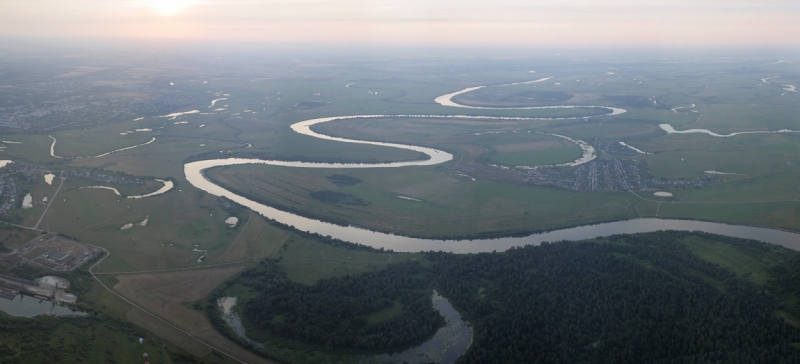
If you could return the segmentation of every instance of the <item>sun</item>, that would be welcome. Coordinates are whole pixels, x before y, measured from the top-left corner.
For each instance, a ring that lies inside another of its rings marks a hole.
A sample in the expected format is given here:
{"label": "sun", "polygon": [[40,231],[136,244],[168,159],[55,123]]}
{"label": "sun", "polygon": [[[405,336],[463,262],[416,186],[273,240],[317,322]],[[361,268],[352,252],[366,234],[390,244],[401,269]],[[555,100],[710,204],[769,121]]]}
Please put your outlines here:
{"label": "sun", "polygon": [[163,16],[173,16],[179,14],[183,11],[190,6],[195,4],[197,2],[194,0],[143,0],[143,5],[150,8],[157,14]]}

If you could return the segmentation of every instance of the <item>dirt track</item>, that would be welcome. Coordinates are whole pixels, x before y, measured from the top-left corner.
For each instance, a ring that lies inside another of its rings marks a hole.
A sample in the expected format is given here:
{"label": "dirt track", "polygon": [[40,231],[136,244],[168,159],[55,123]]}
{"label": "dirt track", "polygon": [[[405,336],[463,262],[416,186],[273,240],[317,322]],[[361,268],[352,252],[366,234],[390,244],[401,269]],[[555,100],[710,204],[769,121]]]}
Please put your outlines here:
{"label": "dirt track", "polygon": [[[248,363],[273,363],[268,360],[251,353],[219,334],[206,319],[203,312],[185,307],[181,304],[196,301],[205,297],[226,280],[242,270],[244,266],[228,266],[219,268],[161,273],[121,275],[116,277],[119,281],[114,290],[154,314],[182,329]],[[210,349],[198,346],[196,341],[148,315],[135,309],[128,312],[128,319],[177,345],[185,350],[201,357],[210,353]]]}

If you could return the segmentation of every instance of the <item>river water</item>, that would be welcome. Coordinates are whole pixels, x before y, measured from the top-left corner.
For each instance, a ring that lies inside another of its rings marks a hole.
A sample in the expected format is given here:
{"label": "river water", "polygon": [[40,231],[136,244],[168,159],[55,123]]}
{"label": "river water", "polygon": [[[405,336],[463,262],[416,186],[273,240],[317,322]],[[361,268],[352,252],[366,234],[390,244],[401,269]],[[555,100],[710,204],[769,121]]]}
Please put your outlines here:
{"label": "river water", "polygon": [[[535,245],[547,241],[578,240],[611,235],[650,232],[661,230],[701,231],[716,234],[757,240],[780,245],[800,251],[800,234],[762,228],[696,221],[645,218],[583,226],[520,237],[466,240],[441,240],[413,238],[348,226],[341,226],[292,214],[245,198],[212,183],[204,177],[203,170],[215,167],[248,164],[263,164],[299,168],[396,168],[437,165],[454,159],[450,153],[427,147],[332,137],[312,131],[311,126],[333,120],[395,117],[515,120],[541,120],[536,118],[454,115],[354,115],[312,119],[298,122],[290,126],[295,132],[316,138],[346,143],[367,144],[416,151],[427,155],[429,159],[386,163],[365,164],[351,163],[320,163],[236,158],[205,160],[184,164],[185,177],[192,185],[215,196],[224,196],[255,211],[265,217],[294,227],[298,229],[376,248],[384,248],[402,252],[433,251],[444,251],[456,253],[474,253],[506,250],[514,246]],[[464,107],[451,101],[453,96],[481,88],[476,86],[436,98],[436,102],[445,106]],[[601,106],[588,106],[608,109],[612,112],[605,116],[618,115],[627,110]],[[570,108],[579,106],[554,106],[534,108]],[[662,129],[673,129],[667,124],[661,124]],[[514,109],[533,109],[529,108],[509,108]]]}
{"label": "river water", "polygon": [[[582,226],[526,236],[491,239],[457,240],[441,240],[414,238],[379,232],[351,226],[343,226],[308,218],[273,208],[238,195],[212,183],[203,176],[202,171],[210,167],[244,164],[274,164],[264,160],[231,158],[193,162],[185,165],[185,173],[188,181],[196,187],[216,196],[224,196],[266,217],[302,230],[377,248],[391,249],[398,252],[443,251],[458,253],[473,253],[497,251],[503,251],[513,247],[528,245],[537,245],[546,241],[579,240],[611,235],[650,232],[665,230],[700,231],[722,235],[757,240],[780,245],[795,250],[800,250],[800,234],[771,229],[700,221],[644,218]],[[320,163],[273,161],[285,166],[320,164],[322,168],[342,168]],[[363,164],[364,168],[368,168],[374,165]]]}
{"label": "river water", "polygon": [[381,354],[367,358],[367,362],[377,361],[384,363],[406,363],[410,364],[425,363],[451,364],[464,354],[472,342],[473,331],[467,322],[463,321],[461,316],[452,306],[447,299],[441,296],[434,290],[431,298],[434,308],[445,318],[446,324],[442,327],[429,339],[419,346],[394,354]]}
{"label": "river water", "polygon": [[[361,356],[354,360],[360,363],[367,362],[420,364],[433,362],[443,364],[452,364],[466,351],[472,342],[473,336],[473,331],[471,327],[452,306],[447,299],[441,296],[434,289],[431,299],[433,307],[445,318],[446,324],[442,327],[429,339],[420,345],[394,354],[382,354]],[[239,336],[252,344],[266,349],[264,344],[251,340],[246,334],[245,328],[237,314],[233,309],[237,302],[237,297],[223,297],[216,302],[221,310],[220,314],[225,323]]]}
{"label": "river water", "polygon": [[[644,218],[582,226],[526,236],[491,239],[457,240],[441,240],[414,238],[373,231],[350,226],[341,226],[292,214],[245,198],[212,183],[205,178],[203,171],[215,167],[248,164],[263,164],[299,168],[398,168],[436,165],[453,159],[452,155],[446,152],[426,147],[339,138],[317,133],[311,130],[311,126],[333,120],[364,118],[384,118],[390,115],[360,115],[352,116],[320,118],[298,122],[290,126],[295,132],[316,138],[341,142],[376,145],[417,151],[427,155],[429,159],[389,163],[369,164],[316,163],[234,158],[197,161],[185,164],[184,171],[188,182],[207,193],[217,196],[224,196],[266,217],[302,230],[372,247],[404,252],[427,251],[431,250],[458,253],[474,253],[506,250],[513,247],[565,240],[579,240],[612,235],[651,232],[663,230],[701,231],[721,235],[758,240],[779,245],[795,250],[800,250],[800,234],[770,229],[699,221]],[[461,320],[460,316],[447,301],[434,291],[432,302],[436,308],[446,319],[447,325],[422,346],[410,349],[398,355],[382,355],[371,357],[380,361],[452,363],[466,351],[472,341],[472,329]],[[236,299],[228,297],[217,303],[226,311],[223,317],[239,336],[246,337],[241,322],[230,310]],[[438,97],[435,102],[445,106],[464,107],[451,101],[454,96],[481,88],[475,87]],[[435,117],[493,119],[536,120],[535,118],[523,118],[423,115],[401,115],[405,117]],[[624,109],[602,107],[611,110],[609,116],[624,113]],[[675,131],[668,125],[664,124],[660,126],[669,133]],[[527,109],[548,108],[542,106]],[[694,130],[682,132],[699,132]]]}

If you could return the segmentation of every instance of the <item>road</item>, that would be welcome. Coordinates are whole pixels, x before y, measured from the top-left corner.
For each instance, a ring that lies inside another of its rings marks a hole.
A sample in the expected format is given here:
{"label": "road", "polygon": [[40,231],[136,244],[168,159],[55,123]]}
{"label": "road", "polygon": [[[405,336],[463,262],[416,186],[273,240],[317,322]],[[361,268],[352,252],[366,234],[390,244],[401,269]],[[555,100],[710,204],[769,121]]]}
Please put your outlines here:
{"label": "road", "polygon": [[93,272],[94,268],[98,265],[110,255],[110,251],[98,246],[94,247],[101,249],[105,252],[105,255],[89,268],[89,272],[100,285],[109,292],[118,297],[127,303],[159,321],[186,335],[196,341],[219,353],[228,357],[240,363],[246,364],[246,362],[241,360],[221,349],[210,344],[169,322],[163,319],[119,294],[107,286],[98,278],[96,273]]}
{"label": "road", "polygon": [[33,229],[38,229],[38,227],[43,219],[52,203],[54,202],[58,193],[62,187],[65,179],[66,179],[63,175],[64,171],[61,171],[60,175],[59,176],[61,181],[57,190],[50,201],[48,202],[44,211],[37,222],[35,226],[33,226]]}

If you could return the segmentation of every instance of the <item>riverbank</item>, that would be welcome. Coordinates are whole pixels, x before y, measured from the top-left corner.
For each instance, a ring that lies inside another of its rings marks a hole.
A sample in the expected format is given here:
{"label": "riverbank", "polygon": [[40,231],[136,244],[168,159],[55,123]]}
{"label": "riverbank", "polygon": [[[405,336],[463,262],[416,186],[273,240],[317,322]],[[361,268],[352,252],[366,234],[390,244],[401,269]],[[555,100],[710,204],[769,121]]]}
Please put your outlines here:
{"label": "riverbank", "polygon": [[499,233],[490,235],[425,238],[398,235],[392,233],[378,232],[352,226],[344,222],[336,223],[323,221],[313,217],[306,217],[277,207],[264,204],[212,183],[204,178],[206,185],[215,186],[209,193],[216,192],[264,216],[301,231],[306,231],[333,238],[379,249],[384,249],[402,252],[415,252],[432,250],[459,253],[473,253],[495,251],[503,251],[514,247],[566,240],[579,240],[602,236],[650,232],[662,230],[691,231],[700,231],[727,236],[758,240],[779,245],[795,250],[800,250],[800,234],[794,232],[765,228],[706,221],[675,219],[641,218],[583,224],[565,228],[534,231],[520,231]]}
{"label": "riverbank", "polygon": [[[355,352],[286,330],[273,318],[297,304],[313,315],[321,314],[315,307],[325,307],[326,313],[357,294],[340,287],[356,283],[359,295],[381,295],[379,274],[434,289],[442,293],[476,333],[473,340],[461,340],[457,334],[431,339],[449,343],[458,342],[458,352],[451,356],[438,350],[404,351],[400,354],[372,356],[369,362],[416,363],[439,362],[449,363],[460,357],[469,362],[485,362],[486,356],[507,358],[503,362],[549,353],[563,353],[576,361],[587,361],[594,356],[652,358],[652,351],[643,348],[662,345],[662,339],[645,334],[657,330],[674,335],[693,331],[692,327],[715,327],[737,322],[795,337],[800,334],[797,329],[775,318],[792,318],[798,308],[790,296],[798,289],[790,278],[800,266],[789,266],[799,253],[758,242],[709,234],[671,231],[624,235],[511,249],[507,252],[462,255],[440,252],[424,252],[424,264],[397,263],[392,274],[374,272],[322,280],[311,286],[285,280],[283,271],[271,262],[265,262],[233,279],[232,283],[216,291],[206,307],[209,317],[216,316],[221,330],[236,335],[222,320],[225,308],[220,308],[220,299],[237,295],[245,313],[260,320],[262,325],[246,324],[248,332],[255,330],[265,355],[297,363],[311,363],[322,355],[330,361],[345,363],[365,362]],[[376,314],[365,314],[367,322],[375,324],[400,315],[400,310],[375,307]],[[342,326],[291,316],[309,330],[328,330]],[[687,303],[679,314],[670,309],[674,300],[659,299],[664,293]],[[702,351],[688,340],[679,344],[683,356]],[[731,335],[713,337],[721,345],[737,345]],[[722,303],[740,308],[745,315],[728,315]],[[556,335],[558,342],[578,342],[578,348],[548,342]],[[635,344],[628,337],[632,329],[641,331]],[[642,324],[625,325],[605,324],[607,320]],[[658,355],[665,358],[675,357],[673,351],[667,350]],[[261,287],[267,283],[267,291],[253,291],[245,287]],[[289,302],[294,304],[280,309],[281,302]],[[308,292],[309,297],[288,291]],[[597,299],[613,295],[614,300]],[[774,270],[785,265],[789,270]],[[711,300],[719,305],[703,304]],[[770,353],[771,348],[759,352]]]}

